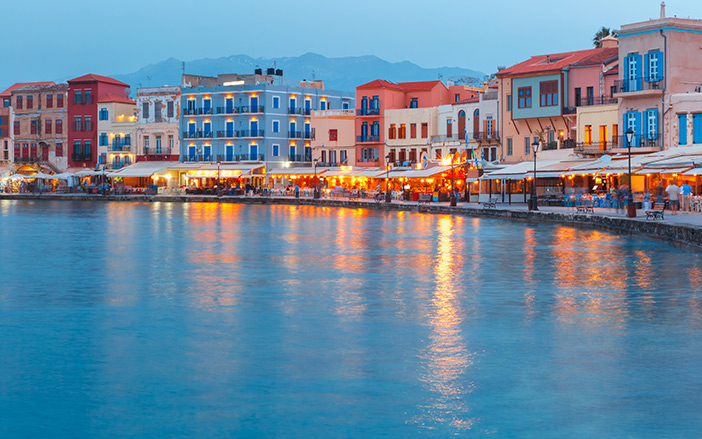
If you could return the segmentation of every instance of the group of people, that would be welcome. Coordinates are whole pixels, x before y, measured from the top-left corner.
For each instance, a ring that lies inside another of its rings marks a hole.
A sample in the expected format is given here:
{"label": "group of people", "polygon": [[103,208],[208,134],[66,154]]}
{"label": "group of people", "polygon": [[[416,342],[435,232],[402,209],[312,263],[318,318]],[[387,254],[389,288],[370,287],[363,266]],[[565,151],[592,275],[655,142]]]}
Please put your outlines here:
{"label": "group of people", "polygon": [[[676,215],[678,210],[681,210],[686,213],[690,211],[691,200],[692,196],[692,187],[685,181],[679,186],[674,180],[663,190],[668,196],[669,206],[673,215]],[[657,203],[661,203],[663,208],[664,197],[662,185],[658,186]]]}

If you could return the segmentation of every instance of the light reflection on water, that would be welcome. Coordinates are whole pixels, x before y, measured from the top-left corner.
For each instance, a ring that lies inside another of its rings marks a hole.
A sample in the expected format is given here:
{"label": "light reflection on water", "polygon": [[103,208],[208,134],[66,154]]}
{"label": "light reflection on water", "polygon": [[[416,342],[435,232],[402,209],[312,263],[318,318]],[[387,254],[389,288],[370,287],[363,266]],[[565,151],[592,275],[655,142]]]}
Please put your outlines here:
{"label": "light reflection on water", "polygon": [[0,356],[1,436],[99,436],[214,436],[293,437],[326,436],[613,437],[693,437],[702,427],[697,412],[702,400],[697,391],[702,381],[697,371],[702,357],[702,262],[696,252],[641,238],[569,227],[434,215],[291,206],[248,206],[217,204],[20,202],[0,201]]}

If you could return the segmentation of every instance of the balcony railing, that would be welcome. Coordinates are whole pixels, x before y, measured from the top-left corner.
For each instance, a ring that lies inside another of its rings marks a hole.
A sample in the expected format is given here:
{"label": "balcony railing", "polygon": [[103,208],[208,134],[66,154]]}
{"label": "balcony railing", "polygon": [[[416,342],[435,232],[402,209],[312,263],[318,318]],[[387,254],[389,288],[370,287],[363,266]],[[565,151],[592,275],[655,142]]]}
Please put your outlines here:
{"label": "balcony railing", "polygon": [[108,147],[109,152],[110,151],[117,152],[129,151],[131,150],[131,146],[129,145],[112,145]]}
{"label": "balcony railing", "polygon": [[288,114],[291,115],[301,115],[303,114],[303,110],[302,108],[290,107],[288,109]]}
{"label": "balcony railing", "polygon": [[220,138],[232,138],[237,137],[236,135],[236,131],[232,130],[225,130],[223,131],[217,131],[217,137]]}
{"label": "balcony railing", "polygon": [[601,96],[589,96],[583,97],[575,100],[575,107],[584,106],[604,105],[611,104],[615,104],[619,101],[611,95],[603,95]]}
{"label": "balcony railing", "polygon": [[481,131],[477,132],[469,133],[469,139],[472,137],[473,140],[478,140],[482,141],[489,140],[500,140],[500,134],[498,130],[493,131]]}
{"label": "balcony railing", "polygon": [[576,114],[577,112],[577,107],[563,107],[563,114],[565,115]]}
{"label": "balcony railing", "polygon": [[445,135],[441,135],[431,136],[431,142],[435,142],[458,141],[459,139],[458,135],[454,134],[450,136],[443,134]]}
{"label": "balcony railing", "polygon": [[637,78],[633,79],[626,79],[617,81],[617,89],[620,93],[633,92],[648,90],[658,90],[662,89],[663,85],[663,80],[661,79],[653,81],[642,78]]}
{"label": "balcony railing", "polygon": [[92,159],[92,155],[88,153],[89,154],[81,153],[74,153],[72,154],[71,155],[72,161],[91,161]]}
{"label": "balcony railing", "polygon": [[239,106],[241,107],[237,107],[237,113],[242,114],[250,114],[263,113],[264,111],[264,107],[262,106]]}
{"label": "balcony railing", "polygon": [[380,136],[376,136],[368,135],[364,136],[360,135],[362,136],[356,136],[356,142],[359,143],[364,143],[379,142],[380,140]]}
{"label": "balcony railing", "polygon": [[213,108],[211,107],[206,109],[204,108],[184,108],[183,111],[183,115],[212,115],[213,113]]}
{"label": "balcony railing", "polygon": [[264,137],[264,130],[260,129],[256,129],[258,130],[241,130],[237,131],[237,137],[252,138],[260,137]]}
{"label": "balcony railing", "polygon": [[359,116],[375,116],[380,114],[380,110],[378,109],[374,109],[362,108],[356,110],[356,115]]}
{"label": "balcony railing", "polygon": [[217,107],[216,110],[216,114],[234,114],[238,113],[238,108],[234,107],[229,108],[225,107]]}
{"label": "balcony railing", "polygon": [[144,147],[143,150],[144,155],[171,155],[171,150],[170,148],[160,149],[156,148]]}
{"label": "balcony railing", "polygon": [[[650,133],[644,136],[639,135],[635,135],[631,145],[632,148],[661,148],[663,145],[663,139],[661,133]],[[613,137],[613,142],[617,145],[611,148],[628,148],[627,140],[625,135],[623,136],[618,136],[615,141]]]}
{"label": "balcony railing", "polygon": [[44,161],[40,156],[33,156],[27,157],[15,156],[14,159],[15,163],[36,163]]}
{"label": "balcony railing", "polygon": [[213,138],[214,134],[212,131],[206,131],[198,130],[194,132],[187,132],[187,131],[182,133],[182,137],[185,139],[207,138]]}
{"label": "balcony railing", "polygon": [[294,162],[312,162],[312,158],[311,155],[312,154],[308,155],[304,154],[306,155],[290,155],[289,157],[289,161]]}

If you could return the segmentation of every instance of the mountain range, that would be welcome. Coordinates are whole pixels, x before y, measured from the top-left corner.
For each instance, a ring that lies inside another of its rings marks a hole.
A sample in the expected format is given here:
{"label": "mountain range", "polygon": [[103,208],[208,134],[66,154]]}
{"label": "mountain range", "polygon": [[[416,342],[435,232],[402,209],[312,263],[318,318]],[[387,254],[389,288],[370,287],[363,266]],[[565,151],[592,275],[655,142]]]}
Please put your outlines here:
{"label": "mountain range", "polygon": [[307,53],[298,57],[268,58],[255,58],[245,55],[234,55],[226,57],[198,59],[184,63],[174,58],[170,58],[160,62],[148,65],[133,73],[112,75],[117,79],[132,85],[132,93],[138,87],[154,87],[166,85],[180,85],[181,73],[191,74],[210,76],[225,73],[252,74],[255,68],[260,67],[265,72],[267,68],[274,67],[282,69],[285,78],[295,81],[318,79],[325,81],[325,89],[344,91],[354,91],[357,86],[379,78],[395,82],[420,81],[440,79],[446,80],[455,80],[459,83],[475,79],[481,82],[486,75],[482,72],[469,69],[454,67],[424,68],[407,61],[392,63],[374,56],[362,56],[329,58],[315,53]]}

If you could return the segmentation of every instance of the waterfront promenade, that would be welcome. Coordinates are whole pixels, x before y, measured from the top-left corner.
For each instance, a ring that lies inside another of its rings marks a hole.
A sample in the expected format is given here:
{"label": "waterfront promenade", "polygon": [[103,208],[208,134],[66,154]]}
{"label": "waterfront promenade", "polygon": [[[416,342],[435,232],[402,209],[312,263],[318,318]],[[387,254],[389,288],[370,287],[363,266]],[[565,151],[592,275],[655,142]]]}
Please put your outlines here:
{"label": "waterfront promenade", "polygon": [[0,194],[0,200],[40,200],[144,202],[191,202],[219,203],[297,205],[354,208],[363,208],[394,211],[404,211],[435,214],[448,214],[525,221],[547,222],[557,224],[595,227],[618,232],[643,234],[650,237],[689,245],[702,246],[702,213],[691,212],[674,215],[669,211],[665,211],[665,219],[647,220],[644,210],[638,210],[636,218],[626,218],[626,211],[607,208],[595,208],[593,214],[578,213],[575,207],[539,206],[539,211],[529,211],[526,204],[520,203],[508,204],[499,202],[495,208],[485,208],[482,202],[460,203],[455,207],[446,202],[419,203],[415,201],[394,200],[390,203],[373,199],[339,198],[328,198],[314,199],[310,197],[295,198],[290,196],[225,196],[219,197],[211,195],[109,195],[81,194]]}

